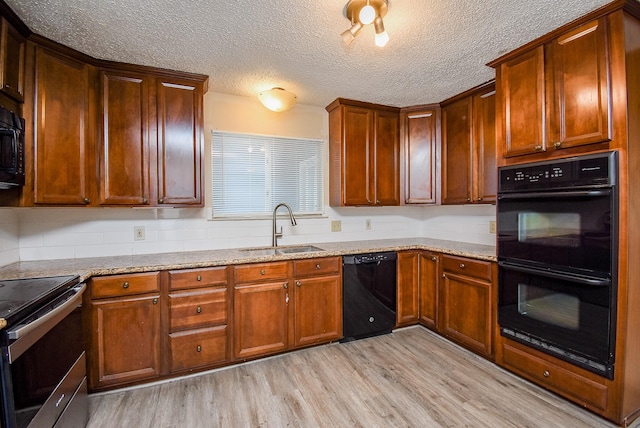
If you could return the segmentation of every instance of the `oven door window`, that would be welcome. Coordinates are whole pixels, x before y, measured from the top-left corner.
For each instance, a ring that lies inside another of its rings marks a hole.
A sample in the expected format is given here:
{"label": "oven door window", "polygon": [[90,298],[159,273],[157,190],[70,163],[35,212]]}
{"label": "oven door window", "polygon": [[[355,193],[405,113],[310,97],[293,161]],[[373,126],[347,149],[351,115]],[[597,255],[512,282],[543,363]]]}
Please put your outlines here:
{"label": "oven door window", "polygon": [[556,192],[551,197],[540,194],[501,198],[498,203],[498,254],[502,258],[527,264],[535,264],[574,270],[578,272],[612,272],[612,258],[611,254],[613,237],[612,210],[612,198],[609,188],[589,196],[584,195],[578,196]]}
{"label": "oven door window", "polygon": [[557,349],[588,360],[602,364],[610,363],[613,346],[613,332],[610,330],[614,316],[611,302],[613,286],[609,285],[591,285],[566,279],[555,278],[514,270],[500,266],[499,317],[500,328],[506,328],[518,333],[522,337],[528,337],[545,344],[550,349]]}

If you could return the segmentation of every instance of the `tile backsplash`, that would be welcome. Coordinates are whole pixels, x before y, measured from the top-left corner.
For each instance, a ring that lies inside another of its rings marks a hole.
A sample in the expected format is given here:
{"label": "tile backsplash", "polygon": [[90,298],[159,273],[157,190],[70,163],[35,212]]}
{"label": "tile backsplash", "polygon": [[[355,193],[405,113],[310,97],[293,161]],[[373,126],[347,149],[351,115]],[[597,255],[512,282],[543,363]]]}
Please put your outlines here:
{"label": "tile backsplash", "polygon": [[[248,220],[208,220],[209,209],[53,208],[0,208],[0,265],[21,261],[161,253],[244,247],[267,246],[271,244],[272,219]],[[279,241],[280,245],[392,238],[427,237],[493,245],[496,236],[489,233],[489,222],[495,219],[495,206],[403,206],[405,207],[353,208],[327,208],[326,216],[319,218],[298,218],[298,226],[292,227],[284,216],[278,218],[277,226],[283,228],[284,236]],[[134,229],[137,225],[144,228],[144,240],[134,240]],[[341,232],[330,232],[333,219],[341,222]],[[366,229],[368,219],[371,227]]]}

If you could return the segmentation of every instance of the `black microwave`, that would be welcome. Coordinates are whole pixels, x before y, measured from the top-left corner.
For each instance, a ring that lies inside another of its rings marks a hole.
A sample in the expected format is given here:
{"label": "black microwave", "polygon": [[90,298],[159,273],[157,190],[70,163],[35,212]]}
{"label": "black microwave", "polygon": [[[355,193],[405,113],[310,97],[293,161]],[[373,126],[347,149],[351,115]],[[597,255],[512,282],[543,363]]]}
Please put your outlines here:
{"label": "black microwave", "polygon": [[0,107],[0,189],[8,189],[24,185],[25,179],[24,167],[25,127],[25,122],[23,118],[3,107]]}

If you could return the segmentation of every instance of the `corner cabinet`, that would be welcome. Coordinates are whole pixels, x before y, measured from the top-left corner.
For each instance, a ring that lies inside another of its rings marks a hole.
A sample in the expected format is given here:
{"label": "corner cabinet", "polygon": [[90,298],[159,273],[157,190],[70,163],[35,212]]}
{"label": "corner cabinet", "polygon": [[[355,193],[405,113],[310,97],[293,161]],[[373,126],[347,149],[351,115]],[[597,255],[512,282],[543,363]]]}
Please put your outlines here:
{"label": "corner cabinet", "polygon": [[391,206],[400,204],[400,158],[399,135],[399,108],[390,107],[339,98],[325,108],[329,112],[330,206]]}
{"label": "corner cabinet", "polygon": [[495,116],[495,86],[492,82],[466,92],[442,103],[442,204],[495,203],[497,188]]}
{"label": "corner cabinet", "polygon": [[568,149],[589,145],[596,145],[587,150],[606,149],[611,136],[609,115],[611,108],[610,70],[608,64],[607,27],[606,18],[600,18],[573,28],[545,43],[499,59],[489,64],[495,67],[498,94],[497,103],[501,119],[498,128],[500,144],[499,151],[504,158],[538,154],[540,158],[554,156],[554,152],[558,152],[557,156],[573,154]]}

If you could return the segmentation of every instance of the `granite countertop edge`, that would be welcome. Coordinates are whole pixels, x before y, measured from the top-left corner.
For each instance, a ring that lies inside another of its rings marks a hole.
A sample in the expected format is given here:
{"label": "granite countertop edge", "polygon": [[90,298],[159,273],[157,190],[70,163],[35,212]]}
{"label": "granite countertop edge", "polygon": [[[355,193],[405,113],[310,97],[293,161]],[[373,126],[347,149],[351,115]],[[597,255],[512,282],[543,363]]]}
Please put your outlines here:
{"label": "granite countertop edge", "polygon": [[424,250],[488,261],[497,261],[495,246],[425,238],[390,239],[283,245],[281,248],[312,245],[323,250],[321,251],[272,255],[256,255],[241,248],[123,256],[65,259],[17,262],[0,268],[0,280],[67,275],[79,275],[81,282],[95,276],[138,273],[157,271],[212,267],[230,265],[348,255],[372,252],[418,250]]}

